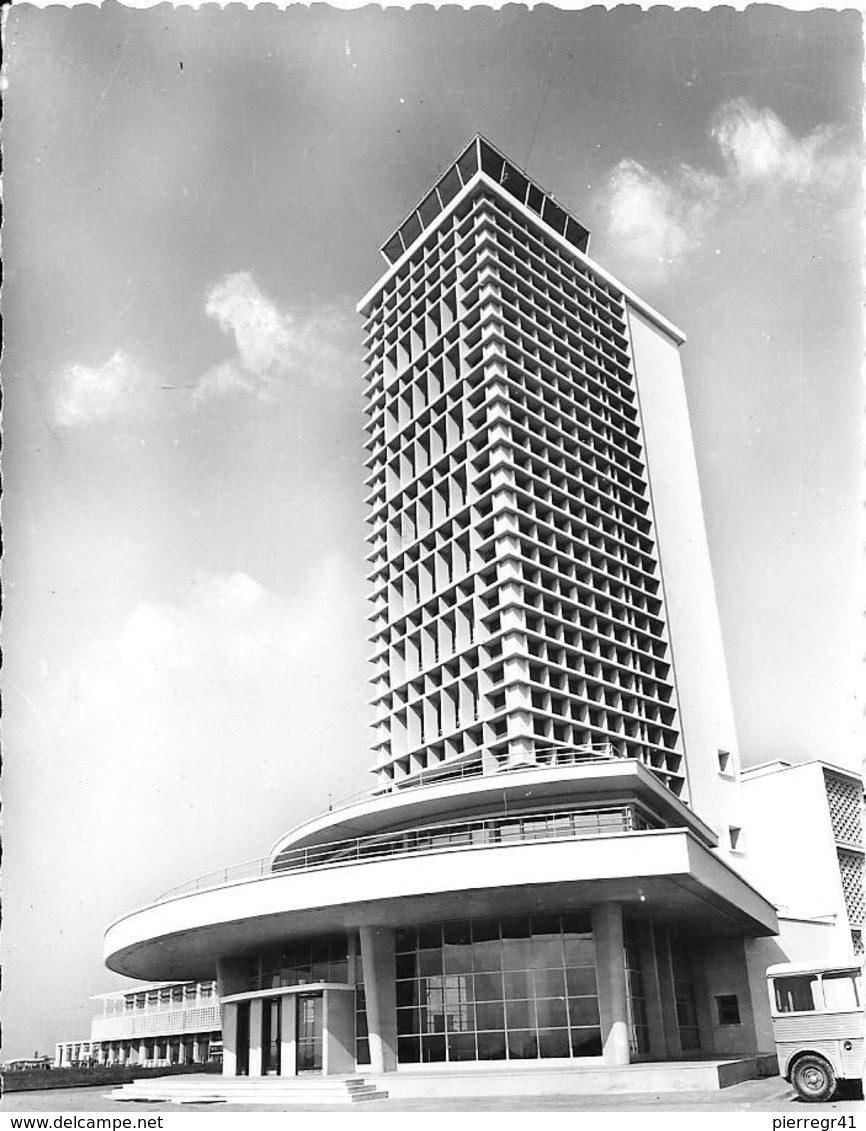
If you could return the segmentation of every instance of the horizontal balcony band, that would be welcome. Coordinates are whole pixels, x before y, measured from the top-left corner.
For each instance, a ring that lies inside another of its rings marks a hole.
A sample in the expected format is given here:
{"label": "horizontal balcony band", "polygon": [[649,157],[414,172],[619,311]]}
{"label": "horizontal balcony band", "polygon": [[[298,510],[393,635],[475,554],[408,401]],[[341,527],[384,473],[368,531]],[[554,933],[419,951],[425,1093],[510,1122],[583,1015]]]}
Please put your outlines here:
{"label": "horizontal balcony band", "polygon": [[456,918],[527,913],[540,902],[568,910],[586,909],[611,900],[622,904],[629,916],[649,916],[705,938],[763,936],[778,932],[775,909],[719,857],[684,827],[570,840],[546,840],[363,861],[341,867],[281,875],[191,894],[147,907],[112,924],[106,933],[105,955],[108,968],[134,977],[171,976],[178,970],[212,969],[217,957],[281,944],[290,939],[355,930],[364,925],[385,927]]}
{"label": "horizontal balcony band", "polygon": [[466,822],[453,822],[318,844],[313,847],[287,849],[275,856],[269,856],[213,872],[172,889],[157,897],[156,903],[171,900],[183,895],[249,880],[267,879],[289,872],[303,872],[352,864],[360,861],[384,857],[409,856],[458,848],[477,848],[499,843],[609,835],[633,831],[637,826],[631,809],[627,806],[604,809],[583,809],[562,813],[522,814],[514,817],[498,816]]}

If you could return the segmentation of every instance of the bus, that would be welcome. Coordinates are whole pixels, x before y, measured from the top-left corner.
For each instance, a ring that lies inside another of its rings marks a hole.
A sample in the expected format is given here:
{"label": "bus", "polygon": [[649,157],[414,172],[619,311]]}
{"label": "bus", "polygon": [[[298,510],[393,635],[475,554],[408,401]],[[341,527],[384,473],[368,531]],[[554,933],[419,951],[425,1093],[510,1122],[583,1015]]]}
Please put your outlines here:
{"label": "bus", "polygon": [[866,1047],[864,1043],[864,1006],[862,969],[854,964],[827,965],[815,962],[787,962],[770,966],[767,970],[769,998],[780,1074],[791,1083],[798,1096],[806,1102],[822,1102],[833,1097],[841,1081],[862,1080],[866,1063]]}

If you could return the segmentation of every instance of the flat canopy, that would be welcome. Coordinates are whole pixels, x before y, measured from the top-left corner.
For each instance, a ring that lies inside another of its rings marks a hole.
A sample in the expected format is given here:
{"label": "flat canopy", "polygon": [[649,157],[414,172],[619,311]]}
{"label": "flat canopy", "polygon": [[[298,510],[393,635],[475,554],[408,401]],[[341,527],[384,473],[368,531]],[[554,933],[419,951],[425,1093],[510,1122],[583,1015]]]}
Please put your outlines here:
{"label": "flat canopy", "polygon": [[522,842],[492,846],[450,848],[412,856],[357,861],[289,873],[277,873],[159,902],[116,921],[105,933],[105,962],[114,971],[137,978],[212,977],[217,957],[250,954],[285,941],[356,930],[361,926],[395,927],[423,922],[532,913],[543,909],[584,910],[608,902],[619,902],[629,918],[668,922],[692,938],[753,937],[778,933],[774,907],[686,828],[651,830],[573,840]]}

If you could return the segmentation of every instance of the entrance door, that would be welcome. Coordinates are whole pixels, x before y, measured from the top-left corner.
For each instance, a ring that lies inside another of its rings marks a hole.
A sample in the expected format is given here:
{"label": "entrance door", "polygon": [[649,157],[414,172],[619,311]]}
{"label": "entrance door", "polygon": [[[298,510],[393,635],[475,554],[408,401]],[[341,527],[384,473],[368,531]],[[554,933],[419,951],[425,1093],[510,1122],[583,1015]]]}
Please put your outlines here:
{"label": "entrance door", "polygon": [[281,1071],[281,998],[276,997],[263,1000],[262,1025],[262,1055],[263,1059],[262,1070],[263,1075],[279,1075]]}
{"label": "entrance door", "polygon": [[321,1072],[323,1067],[323,995],[300,995],[297,1000],[297,1072]]}

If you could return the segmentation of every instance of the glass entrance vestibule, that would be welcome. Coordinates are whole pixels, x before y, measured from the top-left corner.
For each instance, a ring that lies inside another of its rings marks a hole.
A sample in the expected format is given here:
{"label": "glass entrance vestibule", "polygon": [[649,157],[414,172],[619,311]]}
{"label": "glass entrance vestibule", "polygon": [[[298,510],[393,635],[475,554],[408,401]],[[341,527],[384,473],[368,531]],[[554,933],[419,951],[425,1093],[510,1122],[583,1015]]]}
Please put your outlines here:
{"label": "glass entrance vestibule", "polygon": [[290,1076],[316,1073],[330,1075],[354,1072],[356,1063],[355,1046],[355,997],[354,986],[319,983],[231,995],[222,999],[224,1052],[223,1069],[225,1075],[250,1076]]}

